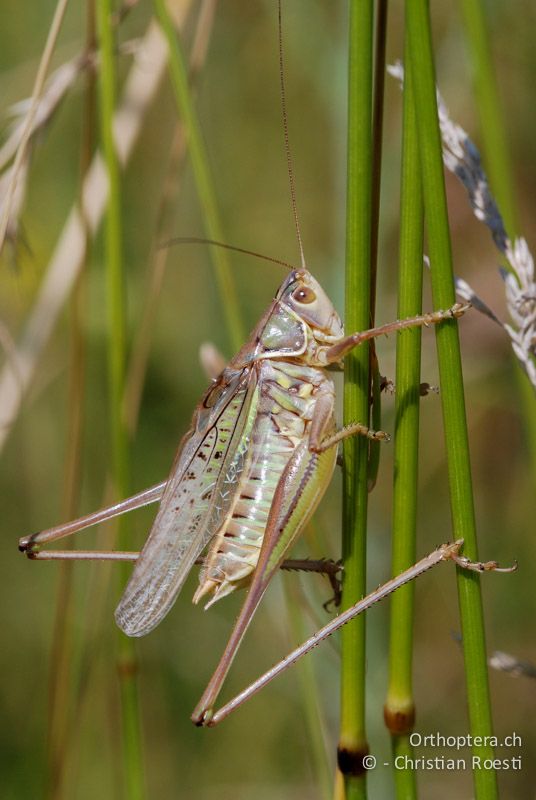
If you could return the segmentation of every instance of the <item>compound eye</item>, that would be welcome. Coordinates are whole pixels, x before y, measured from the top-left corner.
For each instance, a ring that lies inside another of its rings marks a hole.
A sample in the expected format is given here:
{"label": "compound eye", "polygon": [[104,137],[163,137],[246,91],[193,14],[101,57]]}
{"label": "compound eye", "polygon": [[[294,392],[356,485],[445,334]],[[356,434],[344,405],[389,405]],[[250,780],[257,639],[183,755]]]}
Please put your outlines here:
{"label": "compound eye", "polygon": [[316,295],[314,291],[310,288],[306,286],[301,286],[292,293],[292,297],[297,303],[302,304],[309,304],[313,303],[316,299]]}

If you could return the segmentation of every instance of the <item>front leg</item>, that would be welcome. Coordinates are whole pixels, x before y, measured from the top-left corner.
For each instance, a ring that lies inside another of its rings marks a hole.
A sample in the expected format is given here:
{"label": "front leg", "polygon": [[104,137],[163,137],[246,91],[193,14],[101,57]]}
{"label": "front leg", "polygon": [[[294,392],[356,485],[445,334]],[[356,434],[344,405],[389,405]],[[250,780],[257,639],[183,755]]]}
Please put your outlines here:
{"label": "front leg", "polygon": [[324,356],[327,364],[338,362],[348,353],[363,342],[387,334],[414,327],[426,327],[446,321],[459,318],[471,307],[471,303],[456,303],[450,309],[436,311],[393,322],[364,331],[350,334],[335,344],[328,347],[324,350]]}

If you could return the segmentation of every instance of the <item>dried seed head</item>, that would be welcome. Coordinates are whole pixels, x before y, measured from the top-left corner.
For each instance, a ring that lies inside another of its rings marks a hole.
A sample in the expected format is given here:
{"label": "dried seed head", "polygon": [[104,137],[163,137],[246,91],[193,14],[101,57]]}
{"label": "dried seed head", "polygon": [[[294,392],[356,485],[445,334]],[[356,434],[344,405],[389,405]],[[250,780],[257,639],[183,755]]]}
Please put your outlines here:
{"label": "dried seed head", "polygon": [[[475,216],[487,226],[497,247],[508,263],[510,270],[500,269],[504,281],[507,306],[513,325],[500,322],[495,314],[464,280],[456,278],[457,293],[494,321],[502,325],[510,337],[513,351],[536,389],[536,280],[533,257],[524,238],[518,238],[513,243],[508,236],[497,204],[491,192],[486,174],[482,167],[479,151],[464,129],[450,118],[446,105],[438,91],[438,112],[443,148],[443,158],[446,168],[458,177],[466,189]],[[401,62],[387,68],[389,73],[403,85],[404,71]]]}

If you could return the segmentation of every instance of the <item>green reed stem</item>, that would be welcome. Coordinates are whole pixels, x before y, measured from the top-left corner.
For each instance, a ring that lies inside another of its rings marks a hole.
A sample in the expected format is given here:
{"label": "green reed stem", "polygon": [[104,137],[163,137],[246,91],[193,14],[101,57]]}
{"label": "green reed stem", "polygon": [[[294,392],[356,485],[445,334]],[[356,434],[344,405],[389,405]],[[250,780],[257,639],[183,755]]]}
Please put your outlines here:
{"label": "green reed stem", "polygon": [[[400,332],[397,338],[395,414],[392,556],[392,575],[397,575],[415,562],[418,481],[419,417],[421,348],[421,328],[415,328]],[[397,317],[401,319],[422,313],[423,237],[423,208],[419,145],[411,71],[407,69],[404,84],[403,129],[400,216],[399,280]],[[415,717],[412,681],[413,629],[415,583],[410,582],[394,593],[391,599],[390,620],[389,680],[384,712],[385,722],[391,734],[393,760],[398,756],[412,756],[412,747],[409,740]],[[412,769],[394,769],[396,797],[410,800],[417,797],[416,775]],[[406,55],[408,47],[406,35]]]}
{"label": "green reed stem", "polygon": [[[371,242],[370,326],[375,325],[375,318],[380,204],[384,102],[384,89],[386,69],[386,50],[388,7],[388,0],[377,0],[376,9],[373,92],[373,140]],[[374,342],[370,346],[370,363],[372,391],[371,427],[376,430],[381,429],[381,377]],[[368,473],[369,493],[376,484],[380,461],[381,442],[369,442]]]}
{"label": "green reed stem", "polygon": [[[407,4],[407,20],[410,50],[410,64],[415,94],[428,239],[434,307],[447,308],[455,302],[450,239],[437,111],[435,75],[428,4],[427,0],[414,0]],[[478,557],[461,361],[457,323],[450,321],[437,327],[436,334],[453,529],[452,539],[464,538],[464,552],[470,558],[477,561]],[[457,569],[458,593],[463,640],[470,732],[475,737],[492,736],[492,718],[487,669],[484,624],[479,575]],[[497,798],[496,772],[492,770],[474,770],[475,797],[479,800]],[[493,748],[487,745],[473,746],[473,754],[484,759],[493,757]]]}
{"label": "green reed stem", "polygon": [[[105,251],[108,324],[108,358],[110,403],[109,407],[112,449],[112,472],[116,496],[128,496],[129,451],[127,432],[123,410],[126,356],[126,292],[123,257],[121,210],[121,188],[119,166],[114,144],[112,124],[116,98],[115,50],[112,23],[112,0],[97,0],[97,22],[101,59],[99,99],[100,103],[101,143],[108,175],[109,191],[105,230]],[[122,716],[122,736],[124,779],[129,800],[139,800],[144,797],[144,785],[142,759],[142,749],[136,674],[137,668],[134,642],[123,634],[118,633],[118,668]],[[118,526],[118,549],[128,549],[121,521]],[[126,569],[120,569],[120,578],[123,585]]]}
{"label": "green reed stem", "polygon": [[[186,130],[189,151],[197,190],[203,213],[207,237],[217,241],[226,241],[216,198],[216,192],[200,124],[192,98],[188,80],[188,71],[180,43],[164,0],[154,0],[155,12],[167,41],[169,50],[169,67],[172,86],[180,115]],[[227,252],[220,248],[210,247],[225,319],[233,351],[238,350],[245,338],[234,281]]]}
{"label": "green reed stem", "polygon": [[[372,132],[373,3],[368,0],[353,0],[350,4],[349,35],[348,147],[346,274],[345,326],[347,331],[363,330],[368,327],[370,318],[372,190],[373,142]],[[338,751],[338,765],[345,778],[346,798],[366,798],[366,783],[361,759],[368,751],[365,727],[365,616],[361,615],[341,630],[341,718]],[[344,574],[342,608],[347,608],[366,593],[366,538],[368,493],[367,476],[368,442],[360,436],[344,442],[343,505],[343,543]],[[344,420],[369,422],[369,347],[361,347],[345,358]]]}

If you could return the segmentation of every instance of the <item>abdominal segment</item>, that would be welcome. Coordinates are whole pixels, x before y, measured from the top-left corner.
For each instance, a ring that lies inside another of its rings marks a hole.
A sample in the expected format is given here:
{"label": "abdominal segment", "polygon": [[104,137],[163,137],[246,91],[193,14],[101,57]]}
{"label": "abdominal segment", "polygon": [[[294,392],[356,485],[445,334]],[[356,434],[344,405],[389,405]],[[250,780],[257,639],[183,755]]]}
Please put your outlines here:
{"label": "abdominal segment", "polygon": [[248,584],[257,563],[275,490],[280,477],[294,449],[294,444],[274,430],[253,443],[251,467],[244,481],[231,512],[213,541],[200,575],[200,584],[194,596],[194,603],[198,602],[203,596],[212,595],[206,607],[238,588]]}

